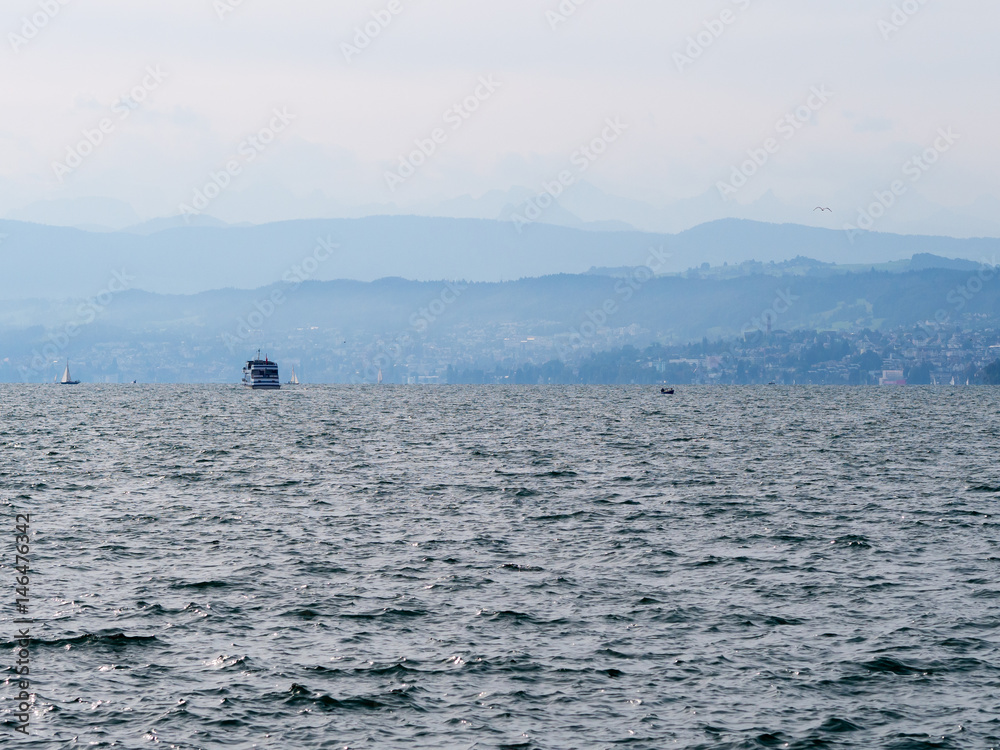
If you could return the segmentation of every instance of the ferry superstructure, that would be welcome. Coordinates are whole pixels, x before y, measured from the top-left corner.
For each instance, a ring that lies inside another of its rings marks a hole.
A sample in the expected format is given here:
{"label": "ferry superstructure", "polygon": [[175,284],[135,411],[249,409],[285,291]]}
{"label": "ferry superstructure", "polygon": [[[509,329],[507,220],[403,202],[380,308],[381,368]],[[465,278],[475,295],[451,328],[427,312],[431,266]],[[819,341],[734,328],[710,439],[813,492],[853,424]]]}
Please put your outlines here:
{"label": "ferry superstructure", "polygon": [[270,361],[266,356],[262,360],[258,349],[257,358],[248,361],[243,369],[243,385],[252,389],[280,389],[279,373],[277,363]]}

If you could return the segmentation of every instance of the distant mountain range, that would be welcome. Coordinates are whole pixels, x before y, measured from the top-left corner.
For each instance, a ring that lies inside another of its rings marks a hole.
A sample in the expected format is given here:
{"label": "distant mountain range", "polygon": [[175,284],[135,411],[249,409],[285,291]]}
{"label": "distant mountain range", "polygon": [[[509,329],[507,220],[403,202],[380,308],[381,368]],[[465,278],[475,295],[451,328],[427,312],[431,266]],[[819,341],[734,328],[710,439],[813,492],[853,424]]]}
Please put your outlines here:
{"label": "distant mountain range", "polygon": [[165,294],[193,294],[219,288],[255,289],[295,275],[296,279],[370,281],[389,276],[421,281],[445,279],[491,282],[566,273],[584,273],[592,267],[639,266],[650,262],[652,248],[658,251],[653,268],[659,274],[683,272],[691,267],[732,265],[751,260],[767,263],[803,256],[825,263],[864,267],[926,255],[996,263],[1000,260],[1000,239],[971,239],[867,233],[851,237],[846,232],[791,224],[770,224],[734,219],[714,221],[677,234],[578,229],[538,223],[518,229],[508,221],[400,216],[377,216],[358,219],[305,220],[243,226],[225,225],[206,217],[185,225],[182,219],[159,220],[110,233],[13,221],[0,221],[0,255],[4,270],[0,287],[0,299],[56,299],[92,297],[107,289],[117,275],[127,277],[130,288]]}
{"label": "distant mountain range", "polygon": [[[546,208],[536,219],[542,223],[577,229],[604,231],[639,231],[675,234],[712,221],[733,218],[773,223],[798,223],[839,230],[845,223],[856,224],[861,208],[869,206],[874,198],[870,193],[858,195],[848,190],[821,198],[821,205],[835,207],[834,212],[814,212],[815,202],[809,195],[783,199],[769,191],[746,203],[726,200],[714,187],[702,194],[675,200],[661,199],[650,202],[611,194],[586,181],[579,181],[561,192],[553,202],[545,195]],[[407,204],[343,205],[318,191],[298,197],[288,194],[284,200],[267,202],[262,210],[249,215],[245,212],[252,201],[241,209],[221,215],[229,224],[250,221],[257,223],[308,218],[359,218],[369,216],[416,216],[508,221],[514,213],[524,213],[540,196],[538,187],[513,186],[506,189],[494,189],[477,196],[466,195],[444,200],[418,200]],[[912,189],[879,218],[876,229],[881,232],[962,237],[1000,237],[1000,198],[986,193],[965,206],[947,207],[938,204]],[[39,200],[5,214],[4,219],[100,231],[135,230],[139,226],[166,228],[173,219],[156,219],[144,223],[130,203],[114,198],[96,196]],[[200,223],[226,225],[217,218],[199,217]]]}

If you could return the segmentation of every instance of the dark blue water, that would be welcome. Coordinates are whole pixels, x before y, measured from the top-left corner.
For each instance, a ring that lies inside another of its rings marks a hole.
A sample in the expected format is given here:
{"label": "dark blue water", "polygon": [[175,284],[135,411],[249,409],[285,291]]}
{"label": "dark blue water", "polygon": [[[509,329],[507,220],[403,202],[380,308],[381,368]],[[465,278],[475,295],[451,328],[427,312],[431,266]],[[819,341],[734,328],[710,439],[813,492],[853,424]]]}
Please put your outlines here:
{"label": "dark blue water", "polygon": [[[690,388],[670,398],[645,388],[309,387],[261,394],[230,387],[114,386],[0,386],[3,632],[2,743],[42,748],[981,748],[1000,747],[1000,525],[1000,391],[984,388]],[[29,739],[14,733],[14,519],[18,512],[31,513],[32,701]]]}

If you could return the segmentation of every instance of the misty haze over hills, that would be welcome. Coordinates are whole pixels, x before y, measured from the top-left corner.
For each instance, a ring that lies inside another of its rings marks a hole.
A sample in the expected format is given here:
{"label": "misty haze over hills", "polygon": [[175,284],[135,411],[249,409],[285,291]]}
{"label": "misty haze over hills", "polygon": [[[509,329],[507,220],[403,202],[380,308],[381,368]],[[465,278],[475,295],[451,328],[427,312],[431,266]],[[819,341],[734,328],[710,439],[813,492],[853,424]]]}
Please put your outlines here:
{"label": "misty haze over hills", "polygon": [[504,363],[567,361],[616,347],[728,340],[773,329],[852,332],[916,326],[945,345],[961,329],[995,332],[1000,326],[1000,287],[996,283],[996,270],[971,264],[961,269],[933,268],[935,264],[958,265],[953,261],[919,257],[912,263],[923,270],[849,272],[818,276],[753,272],[732,279],[690,275],[651,278],[636,271],[628,275],[558,275],[500,283],[424,282],[388,278],[373,282],[343,281],[281,283],[254,290],[225,289],[192,295],[162,295],[128,289],[88,303],[12,300],[0,301],[0,336],[4,344],[0,380],[49,383],[69,358],[84,379],[139,380],[166,382],[234,382],[240,362],[259,347],[286,367],[294,365],[314,382],[375,381],[371,363],[381,354],[410,373],[437,378],[450,366],[489,368]]}
{"label": "misty haze over hills", "polygon": [[448,279],[489,282],[564,273],[583,273],[594,267],[650,266],[656,274],[677,273],[705,263],[715,266],[746,261],[777,262],[801,256],[836,264],[874,264],[905,259],[923,253],[995,264],[1000,253],[1000,240],[860,233],[792,225],[767,224],[733,219],[711,222],[674,235],[612,230],[584,230],[539,223],[517,228],[513,223],[478,219],[407,217],[291,221],[253,226],[227,226],[204,217],[188,226],[170,226],[170,219],[112,233],[0,220],[0,253],[5,269],[0,299],[48,299],[87,298],[104,290],[116,274],[124,274],[129,288],[167,294],[190,294],[229,287],[254,289],[294,276],[297,281],[348,279],[370,281],[389,276],[421,281]]}
{"label": "misty haze over hills", "polygon": [[[675,342],[739,335],[747,323],[781,299],[774,322],[784,328],[855,329],[905,325],[933,318],[939,309],[971,314],[1000,318],[1000,285],[986,282],[959,307],[948,293],[977,275],[975,267],[961,270],[931,267],[897,273],[875,271],[818,276],[751,274],[729,279],[682,276],[651,278],[638,273],[628,276],[562,274],[504,282],[441,282],[386,278],[371,282],[346,281],[307,281],[297,285],[279,283],[252,290],[223,289],[191,295],[164,295],[132,289],[117,293],[93,325],[131,336],[166,332],[220,340],[233,333],[242,319],[263,318],[252,338],[281,339],[289,331],[314,330],[316,336],[333,338],[336,330],[350,336],[352,345],[407,331],[433,338],[445,331],[515,327],[521,335],[568,335],[609,299],[615,302],[615,312],[603,314],[610,328],[639,326],[654,340]],[[58,328],[63,321],[76,317],[76,301],[61,302],[15,300],[0,302],[0,330]]]}

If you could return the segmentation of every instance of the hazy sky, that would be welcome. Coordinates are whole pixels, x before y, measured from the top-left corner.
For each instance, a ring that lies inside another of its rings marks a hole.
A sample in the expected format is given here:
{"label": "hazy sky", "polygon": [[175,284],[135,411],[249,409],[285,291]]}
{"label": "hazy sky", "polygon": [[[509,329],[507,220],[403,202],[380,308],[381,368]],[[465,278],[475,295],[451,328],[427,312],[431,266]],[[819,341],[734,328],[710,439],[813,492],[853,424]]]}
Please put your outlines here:
{"label": "hazy sky", "polygon": [[[0,216],[38,200],[102,195],[128,201],[143,218],[177,214],[212,178],[225,185],[203,210],[229,220],[264,220],[338,214],[352,207],[387,204],[431,212],[438,201],[523,186],[537,192],[564,174],[611,194],[658,205],[719,190],[752,151],[765,163],[728,199],[750,203],[770,190],[784,203],[839,201],[855,207],[898,180],[933,203],[958,207],[999,192],[1000,141],[997,137],[1000,5],[996,0],[840,0],[824,3],[807,0],[502,0],[403,0],[364,2],[232,0],[5,0],[1,12]],[[399,164],[419,139],[431,154],[410,172]],[[935,146],[935,163],[914,169],[910,159]],[[600,154],[585,155],[577,150],[596,139]],[[96,148],[79,147],[88,132]],[[945,150],[940,130],[954,134]],[[246,139],[262,130],[257,147]]]}

